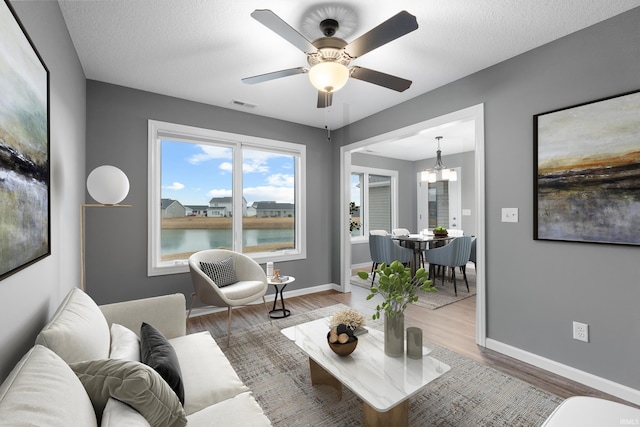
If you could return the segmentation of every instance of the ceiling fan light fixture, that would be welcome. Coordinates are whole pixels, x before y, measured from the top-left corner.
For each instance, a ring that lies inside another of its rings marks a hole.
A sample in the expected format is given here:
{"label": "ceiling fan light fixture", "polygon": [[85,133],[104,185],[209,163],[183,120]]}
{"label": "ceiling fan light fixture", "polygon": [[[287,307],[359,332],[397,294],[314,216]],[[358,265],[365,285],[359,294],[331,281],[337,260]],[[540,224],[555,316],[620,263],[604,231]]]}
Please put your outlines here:
{"label": "ceiling fan light fixture", "polygon": [[313,86],[320,91],[327,92],[334,92],[341,89],[346,83],[349,77],[349,69],[344,65],[337,62],[328,61],[326,62],[321,62],[311,67],[308,73],[309,74],[309,78]]}

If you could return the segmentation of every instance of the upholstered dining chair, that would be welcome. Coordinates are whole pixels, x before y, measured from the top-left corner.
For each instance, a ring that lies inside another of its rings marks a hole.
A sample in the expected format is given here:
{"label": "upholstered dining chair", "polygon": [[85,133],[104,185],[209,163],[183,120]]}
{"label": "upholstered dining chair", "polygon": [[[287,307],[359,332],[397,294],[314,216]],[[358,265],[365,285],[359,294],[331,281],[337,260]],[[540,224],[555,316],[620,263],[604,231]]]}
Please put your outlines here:
{"label": "upholstered dining chair", "polygon": [[190,316],[195,300],[199,299],[203,304],[228,308],[228,326],[227,345],[229,345],[231,327],[232,307],[243,306],[262,298],[267,316],[271,322],[264,296],[268,288],[267,278],[265,272],[258,263],[248,256],[237,252],[220,249],[211,249],[197,252],[189,257],[189,266],[194,290],[188,316]]}
{"label": "upholstered dining chair", "polygon": [[371,230],[370,233],[370,235],[378,235],[385,236],[389,234],[386,230]]}
{"label": "upholstered dining chair", "polygon": [[375,270],[380,264],[384,263],[388,265],[395,260],[397,260],[406,265],[411,262],[413,255],[413,249],[402,247],[388,236],[374,235],[369,235],[369,241],[370,253],[372,260],[372,280],[371,284],[373,285],[376,274]]}
{"label": "upholstered dining chair", "polygon": [[472,237],[468,236],[461,236],[454,239],[448,244],[441,247],[429,249],[425,254],[425,260],[429,263],[430,275],[430,279],[436,270],[434,266],[440,266],[445,267],[442,272],[442,284],[444,287],[444,277],[446,273],[446,267],[450,267],[453,281],[455,295],[457,296],[457,290],[455,268],[459,266],[462,270],[467,290],[469,291],[468,281],[466,275],[466,265],[469,261],[470,257]]}
{"label": "upholstered dining chair", "polygon": [[392,235],[397,236],[408,236],[410,235],[410,231],[408,229],[404,228],[396,228],[392,230]]}

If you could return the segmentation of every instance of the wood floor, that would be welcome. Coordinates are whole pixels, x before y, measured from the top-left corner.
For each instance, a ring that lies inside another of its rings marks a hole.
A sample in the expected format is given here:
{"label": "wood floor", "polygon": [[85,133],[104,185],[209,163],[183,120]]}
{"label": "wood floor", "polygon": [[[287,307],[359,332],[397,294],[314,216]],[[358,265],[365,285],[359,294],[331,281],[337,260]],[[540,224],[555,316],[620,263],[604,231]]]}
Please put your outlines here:
{"label": "wood floor", "polygon": [[[435,343],[467,357],[523,380],[535,386],[564,398],[576,395],[594,396],[629,404],[629,403],[576,382],[493,351],[475,345],[475,311],[476,297],[471,297],[433,311],[412,304],[405,310],[405,324],[420,327],[423,331],[423,341]],[[327,291],[296,297],[289,298],[284,294],[286,307],[293,315],[340,303],[347,305],[366,315],[373,314],[375,302],[366,300],[367,290],[353,286],[350,293]],[[190,318],[187,323],[187,332],[191,333],[208,329],[215,336],[226,336],[227,311]],[[253,324],[266,321],[265,305],[259,304],[234,309],[232,317],[232,338],[234,329],[249,327]],[[221,345],[225,344],[223,339]]]}

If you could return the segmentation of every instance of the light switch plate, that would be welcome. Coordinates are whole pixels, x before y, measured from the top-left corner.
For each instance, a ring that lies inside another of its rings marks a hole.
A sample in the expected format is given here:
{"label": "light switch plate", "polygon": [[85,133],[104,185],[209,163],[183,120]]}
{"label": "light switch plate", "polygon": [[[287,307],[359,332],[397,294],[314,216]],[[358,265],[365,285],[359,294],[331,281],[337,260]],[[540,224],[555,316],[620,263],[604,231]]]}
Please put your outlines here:
{"label": "light switch plate", "polygon": [[465,216],[471,216],[471,209],[462,209],[462,215]]}
{"label": "light switch plate", "polygon": [[518,208],[502,208],[502,222],[512,222],[517,223],[518,221]]}

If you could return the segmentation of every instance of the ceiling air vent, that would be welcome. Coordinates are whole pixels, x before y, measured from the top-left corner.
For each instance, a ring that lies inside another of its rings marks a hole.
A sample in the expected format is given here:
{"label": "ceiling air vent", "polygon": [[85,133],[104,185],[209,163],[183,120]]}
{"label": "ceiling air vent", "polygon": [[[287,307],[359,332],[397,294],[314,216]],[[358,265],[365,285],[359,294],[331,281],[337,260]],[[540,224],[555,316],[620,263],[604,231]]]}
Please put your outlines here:
{"label": "ceiling air vent", "polygon": [[234,100],[231,101],[231,105],[233,105],[239,107],[251,109],[255,108],[258,105],[250,103],[234,99]]}

